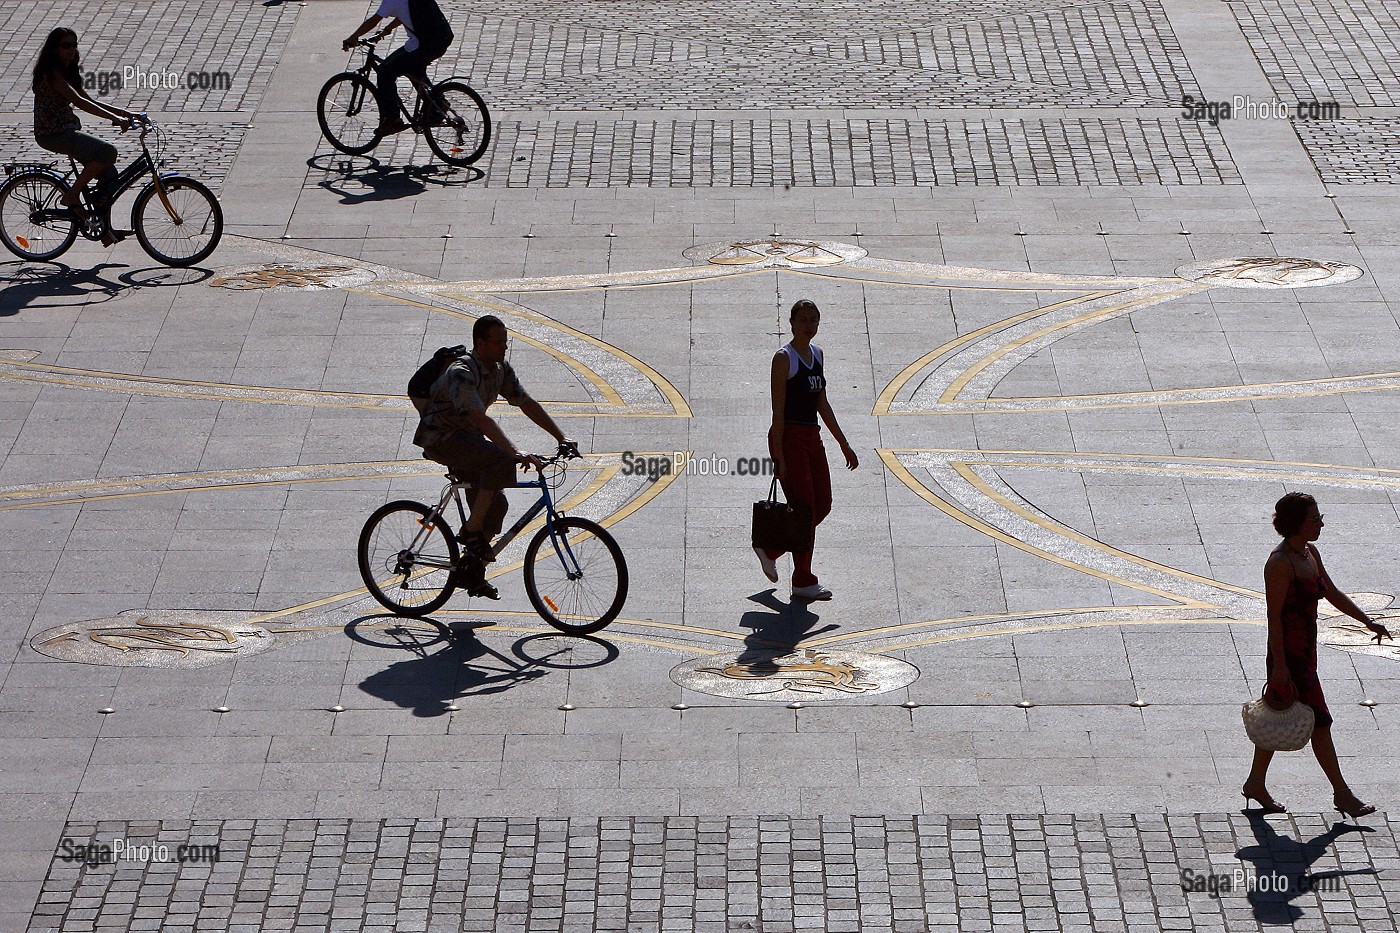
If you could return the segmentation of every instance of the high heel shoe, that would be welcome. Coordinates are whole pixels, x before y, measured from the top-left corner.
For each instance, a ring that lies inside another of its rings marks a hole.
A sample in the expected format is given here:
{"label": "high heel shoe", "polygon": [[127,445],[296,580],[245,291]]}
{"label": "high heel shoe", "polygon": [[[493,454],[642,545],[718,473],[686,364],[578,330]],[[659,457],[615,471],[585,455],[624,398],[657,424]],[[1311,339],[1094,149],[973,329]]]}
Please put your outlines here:
{"label": "high heel shoe", "polygon": [[1348,792],[1352,806],[1344,806],[1342,798],[1334,793],[1334,807],[1347,818],[1355,819],[1375,813],[1377,808],[1373,805],[1364,803],[1352,793]]}
{"label": "high heel shoe", "polygon": [[1253,793],[1243,787],[1241,792],[1246,801],[1246,812],[1252,812],[1248,806],[1248,802],[1252,800],[1260,805],[1260,812],[1264,815],[1270,815],[1285,814],[1289,812],[1287,807],[1275,800],[1265,792]]}

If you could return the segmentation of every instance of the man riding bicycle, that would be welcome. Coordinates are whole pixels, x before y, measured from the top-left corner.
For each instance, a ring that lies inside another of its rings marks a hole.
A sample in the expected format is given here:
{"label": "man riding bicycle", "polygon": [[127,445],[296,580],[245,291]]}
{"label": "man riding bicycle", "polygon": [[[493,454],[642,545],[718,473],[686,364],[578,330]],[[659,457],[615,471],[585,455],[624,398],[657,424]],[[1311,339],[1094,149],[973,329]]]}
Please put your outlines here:
{"label": "man riding bicycle", "polygon": [[485,581],[484,563],[490,560],[490,539],[500,532],[509,506],[501,490],[514,485],[516,464],[541,468],[539,459],[518,450],[486,410],[499,397],[503,397],[562,445],[577,450],[575,443],[564,434],[548,413],[525,391],[505,357],[508,347],[508,333],[503,321],[491,314],[477,319],[473,327],[473,350],[451,363],[433,383],[414,440],[427,458],[447,466],[454,477],[473,486],[468,520],[459,537],[464,549],[462,584],[470,595],[499,599],[496,588]]}
{"label": "man riding bicycle", "polygon": [[454,37],[446,18],[435,0],[381,0],[379,7],[343,44],[343,49],[348,52],[361,36],[373,29],[386,17],[391,21],[372,40],[380,39],[402,24],[410,35],[404,46],[386,57],[378,67],[378,87],[379,125],[374,132],[376,140],[407,128],[400,115],[404,109],[398,89],[398,79],[403,76],[414,77],[427,86],[427,67],[447,51]]}

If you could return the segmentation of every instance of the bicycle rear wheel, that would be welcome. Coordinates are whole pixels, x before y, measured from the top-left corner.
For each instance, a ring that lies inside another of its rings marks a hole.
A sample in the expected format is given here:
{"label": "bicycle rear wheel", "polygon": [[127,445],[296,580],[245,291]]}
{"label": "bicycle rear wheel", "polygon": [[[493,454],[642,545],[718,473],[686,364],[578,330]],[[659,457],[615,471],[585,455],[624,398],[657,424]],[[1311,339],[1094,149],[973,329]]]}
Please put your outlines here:
{"label": "bicycle rear wheel", "polygon": [[541,529],[530,542],[524,558],[524,582],[527,595],[535,609],[549,624],[568,634],[586,634],[600,630],[616,618],[625,601],[628,587],[628,573],[623,555],[615,540],[601,525],[586,519],[565,516],[553,522],[558,544],[553,543],[548,525]]}
{"label": "bicycle rear wheel", "polygon": [[436,85],[431,92],[435,100],[425,100],[420,107],[419,114],[429,146],[436,155],[451,165],[466,166],[478,161],[485,152],[491,137],[491,120],[486,104],[477,92],[461,81],[448,81]]}
{"label": "bicycle rear wheel", "polygon": [[356,73],[344,72],[331,78],[321,89],[317,105],[318,120],[324,136],[333,147],[348,154],[361,155],[373,149],[378,141],[373,134],[378,124],[378,106],[374,87],[368,80]]}
{"label": "bicycle rear wheel", "polygon": [[55,259],[71,247],[78,235],[78,226],[59,202],[68,187],[61,181],[48,174],[30,171],[13,176],[0,187],[0,240],[9,251],[22,259],[34,261],[46,261]]}
{"label": "bicycle rear wheel", "polygon": [[215,195],[203,184],[193,179],[178,176],[161,179],[159,184],[165,189],[165,199],[161,199],[158,185],[154,182],[142,190],[133,205],[132,224],[141,247],[153,258],[167,265],[181,267],[196,264],[211,255],[221,239],[223,220],[221,208]]}
{"label": "bicycle rear wheel", "polygon": [[458,562],[458,545],[443,519],[429,526],[425,520],[432,513],[429,507],[417,502],[402,500],[388,503],[374,512],[366,522],[358,542],[358,562],[363,581],[371,594],[379,603],[397,614],[413,617],[426,615],[444,605],[455,590],[451,572]]}

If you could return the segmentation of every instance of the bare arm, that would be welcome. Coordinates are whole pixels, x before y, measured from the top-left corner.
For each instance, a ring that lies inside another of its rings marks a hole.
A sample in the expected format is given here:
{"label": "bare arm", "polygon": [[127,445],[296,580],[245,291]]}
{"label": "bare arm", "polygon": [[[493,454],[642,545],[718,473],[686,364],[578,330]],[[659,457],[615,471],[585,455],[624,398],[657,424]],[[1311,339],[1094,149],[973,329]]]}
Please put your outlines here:
{"label": "bare arm", "polygon": [[[353,34],[343,42],[342,46],[344,51],[349,51],[350,49],[360,37],[371,30],[381,21],[382,17],[375,15],[370,15]],[[386,27],[385,32],[389,31],[393,26]],[[397,19],[393,22],[397,24]]]}
{"label": "bare arm", "polygon": [[560,444],[573,444],[543,407],[533,399],[527,399],[520,404],[521,411],[533,422],[548,433]]}
{"label": "bare arm", "polygon": [[1309,546],[1318,567],[1319,572],[1328,582],[1326,600],[1340,611],[1363,624],[1374,633],[1378,644],[1382,637],[1391,638],[1390,633],[1384,625],[1375,622],[1343,592],[1330,582],[1330,578],[1326,574],[1320,555],[1315,546]]}
{"label": "bare arm", "polygon": [[837,441],[845,459],[848,470],[855,470],[859,464],[858,457],[848,443],[828,402],[825,389],[823,389],[818,399],[818,411],[824,423]]}
{"label": "bare arm", "polygon": [[772,407],[772,420],[770,432],[770,442],[775,463],[776,475],[781,479],[785,474],[785,459],[783,451],[784,431],[785,424],[784,418],[788,369],[788,358],[785,351],[778,350],[773,358],[771,367],[770,380]]}
{"label": "bare arm", "polygon": [[50,86],[70,104],[90,114],[110,121],[120,126],[127,124],[132,120],[132,115],[127,111],[101,104],[93,99],[80,87],[75,87],[55,71],[49,74]]}

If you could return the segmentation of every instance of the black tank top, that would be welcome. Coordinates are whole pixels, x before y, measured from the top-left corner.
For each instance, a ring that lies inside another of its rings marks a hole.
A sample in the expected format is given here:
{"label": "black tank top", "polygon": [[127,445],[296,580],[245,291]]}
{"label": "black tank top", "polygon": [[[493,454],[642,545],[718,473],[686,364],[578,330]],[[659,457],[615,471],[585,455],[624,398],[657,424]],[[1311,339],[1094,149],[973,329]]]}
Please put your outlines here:
{"label": "black tank top", "polygon": [[812,360],[810,367],[790,343],[782,347],[789,359],[789,373],[785,396],[784,421],[789,424],[818,425],[818,402],[825,387],[824,372],[820,348],[809,344]]}

